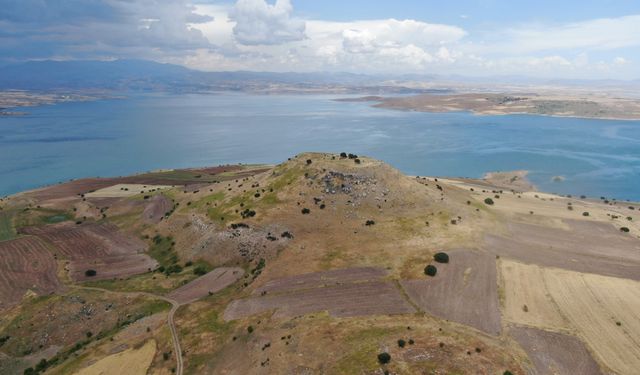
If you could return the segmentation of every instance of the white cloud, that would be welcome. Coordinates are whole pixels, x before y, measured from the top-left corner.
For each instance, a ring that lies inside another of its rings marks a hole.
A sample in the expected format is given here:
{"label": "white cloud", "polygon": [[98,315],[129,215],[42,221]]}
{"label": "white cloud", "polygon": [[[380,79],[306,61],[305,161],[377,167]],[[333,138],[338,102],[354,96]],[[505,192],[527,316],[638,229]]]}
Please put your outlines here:
{"label": "white cloud", "polygon": [[275,4],[271,5],[264,0],[238,0],[235,6],[228,17],[236,23],[233,28],[233,32],[237,41],[242,44],[247,45],[272,45],[301,40],[305,38],[305,21],[292,17],[291,13],[293,10],[290,0],[277,0]]}
{"label": "white cloud", "polygon": [[470,32],[458,26],[424,22],[417,20],[379,19],[342,22],[314,19],[298,20],[290,2],[281,0],[270,5],[263,0],[240,0],[234,5],[197,5],[197,13],[213,16],[213,21],[195,25],[218,50],[200,53],[189,60],[188,66],[209,70],[234,69],[285,71],[346,71],[368,73],[449,73],[480,75],[509,74],[539,76],[583,77],[588,78],[616,75],[620,77],[638,76],[637,67],[631,59],[635,58],[633,46],[640,45],[640,16],[630,16],[610,19],[601,19],[555,25],[530,24],[513,27]]}
{"label": "white cloud", "polygon": [[508,30],[504,33],[498,33],[499,38],[506,41],[497,45],[513,53],[529,53],[543,51],[580,49],[599,50],[611,50],[620,48],[640,46],[640,15],[632,15],[616,18],[606,18],[590,20],[559,25],[532,25]]}

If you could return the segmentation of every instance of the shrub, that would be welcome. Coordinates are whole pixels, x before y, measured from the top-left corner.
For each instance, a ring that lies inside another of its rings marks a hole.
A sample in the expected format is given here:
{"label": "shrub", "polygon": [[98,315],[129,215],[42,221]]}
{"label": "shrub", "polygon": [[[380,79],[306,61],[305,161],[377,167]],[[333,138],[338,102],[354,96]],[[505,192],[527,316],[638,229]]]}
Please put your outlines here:
{"label": "shrub", "polygon": [[627,227],[621,227],[620,230],[622,232],[628,233],[629,232],[629,228]]}
{"label": "shrub", "polygon": [[248,333],[252,333],[254,330],[255,329],[251,326],[248,326],[247,329]]}
{"label": "shrub", "polygon": [[583,212],[582,215],[586,217],[589,216],[589,212]]}
{"label": "shrub", "polygon": [[85,276],[89,277],[93,277],[97,275],[97,272],[96,271],[92,269],[89,269],[85,271]]}
{"label": "shrub", "polygon": [[193,262],[192,261],[188,261],[185,263],[185,267],[189,267],[193,265]]}
{"label": "shrub", "polygon": [[435,266],[431,265],[427,265],[424,270],[424,273],[427,275],[432,277],[436,275],[437,271],[437,269]]}
{"label": "shrub", "polygon": [[375,224],[375,221],[373,220],[367,220],[365,224],[366,226],[370,226]]}
{"label": "shrub", "polygon": [[198,276],[201,276],[206,274],[207,272],[207,270],[202,266],[198,266],[194,268],[193,273]]}
{"label": "shrub", "polygon": [[387,353],[387,352],[383,352],[379,354],[378,355],[377,357],[380,364],[386,364],[390,362],[391,358],[390,354]]}
{"label": "shrub", "polygon": [[341,158],[347,158],[347,154],[345,152],[341,152],[340,155]]}
{"label": "shrub", "polygon": [[301,210],[302,214],[308,214],[310,213],[310,209],[306,208],[304,208]]}
{"label": "shrub", "polygon": [[448,263],[449,261],[449,255],[443,252],[439,252],[434,255],[434,260],[439,263]]}
{"label": "shrub", "polygon": [[402,348],[404,348],[406,344],[406,341],[402,339],[399,339],[397,342],[399,347]]}
{"label": "shrub", "polygon": [[503,375],[513,375],[513,373],[508,370],[504,371]]}
{"label": "shrub", "polygon": [[493,205],[494,203],[493,199],[489,198],[486,198],[484,201],[485,204],[489,205]]}
{"label": "shrub", "polygon": [[312,164],[312,160],[311,159],[307,159],[306,162],[307,166],[308,165]]}

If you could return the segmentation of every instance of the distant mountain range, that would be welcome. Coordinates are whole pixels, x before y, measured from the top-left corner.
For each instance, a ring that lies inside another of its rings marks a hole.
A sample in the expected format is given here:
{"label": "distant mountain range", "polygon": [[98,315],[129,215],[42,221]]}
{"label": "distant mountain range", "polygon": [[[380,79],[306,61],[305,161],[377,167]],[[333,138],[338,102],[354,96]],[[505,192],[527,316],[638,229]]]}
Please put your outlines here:
{"label": "distant mountain range", "polygon": [[39,90],[79,90],[152,91],[194,92],[215,90],[232,91],[287,92],[319,92],[379,94],[402,93],[447,92],[449,87],[460,88],[460,85],[487,87],[512,84],[523,86],[530,85],[541,85],[593,87],[618,87],[624,89],[640,87],[640,80],[630,81],[553,80],[506,76],[496,77],[480,77],[446,76],[423,74],[371,75],[338,72],[294,73],[254,72],[246,71],[224,72],[206,72],[189,69],[182,66],[143,60],[129,60],[97,61],[89,60],[57,61],[45,60],[0,66],[0,89]]}

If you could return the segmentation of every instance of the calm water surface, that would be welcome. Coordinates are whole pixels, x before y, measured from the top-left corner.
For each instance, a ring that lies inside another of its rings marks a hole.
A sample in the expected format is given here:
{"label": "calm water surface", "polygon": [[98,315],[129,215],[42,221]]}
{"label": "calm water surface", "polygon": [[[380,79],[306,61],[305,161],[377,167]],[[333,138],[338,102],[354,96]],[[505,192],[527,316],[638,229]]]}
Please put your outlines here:
{"label": "calm water surface", "polygon": [[[530,179],[542,190],[566,194],[581,194],[640,200],[640,121],[617,121],[559,118],[520,115],[506,116],[478,116],[467,113],[440,114],[403,112],[372,108],[366,103],[332,102],[333,96],[264,96],[236,94],[202,95],[164,95],[133,96],[127,99],[65,104],[27,109],[29,116],[0,118],[0,196],[78,177],[125,175],[154,169],[203,166],[230,163],[278,163],[302,151],[351,152],[384,160],[408,174],[419,175],[481,177],[486,171],[525,169],[530,171]],[[564,176],[564,182],[553,182],[553,176]]]}

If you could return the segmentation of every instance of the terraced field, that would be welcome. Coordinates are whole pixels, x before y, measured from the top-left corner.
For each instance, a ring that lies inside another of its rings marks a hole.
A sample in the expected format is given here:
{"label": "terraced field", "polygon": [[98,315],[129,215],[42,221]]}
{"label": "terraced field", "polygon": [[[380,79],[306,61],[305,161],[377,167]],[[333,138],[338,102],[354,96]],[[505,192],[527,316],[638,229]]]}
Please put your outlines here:
{"label": "terraced field", "polygon": [[219,291],[230,285],[243,276],[244,270],[240,268],[236,268],[220,267],[196,279],[181,287],[176,289],[167,295],[167,297],[181,304],[189,303],[211,294]]}
{"label": "terraced field", "polygon": [[339,317],[415,313],[415,310],[402,295],[396,285],[391,282],[379,280],[385,274],[384,270],[355,268],[352,275],[350,269],[306,274],[274,280],[263,287],[258,296],[233,301],[226,309],[224,313],[225,320],[233,320],[261,313],[267,311],[274,310],[276,317],[291,317],[315,312],[328,311],[331,316]]}
{"label": "terraced field", "polygon": [[50,250],[43,241],[35,237],[24,237],[0,242],[0,290],[0,310],[4,309],[20,302],[28,290],[40,295],[45,295],[59,290],[61,285],[57,277],[57,264]]}
{"label": "terraced field", "polygon": [[[147,244],[136,238],[122,233],[115,225],[102,223],[79,225],[65,223],[63,224],[24,228],[23,232],[40,238],[52,244],[54,255],[70,261],[68,268],[71,277],[78,282],[90,278],[95,280],[112,278],[125,277],[150,271],[157,267],[157,262],[144,253]],[[90,269],[96,271],[96,275],[87,277],[84,272]]]}

